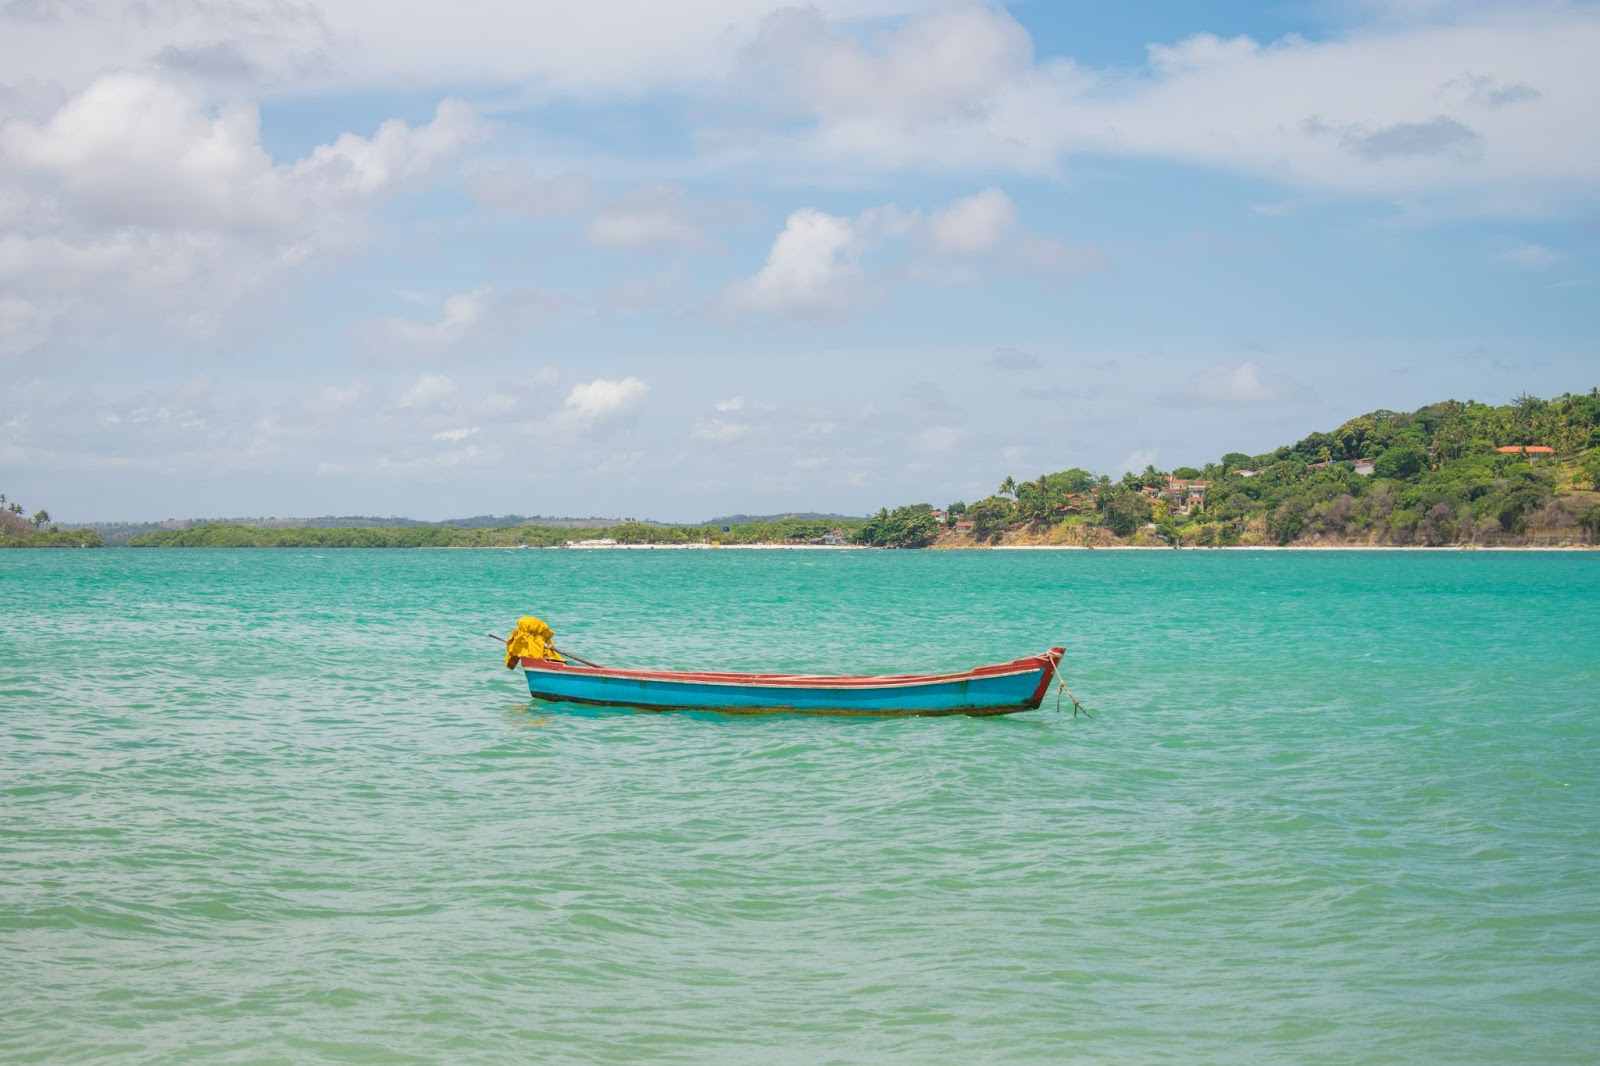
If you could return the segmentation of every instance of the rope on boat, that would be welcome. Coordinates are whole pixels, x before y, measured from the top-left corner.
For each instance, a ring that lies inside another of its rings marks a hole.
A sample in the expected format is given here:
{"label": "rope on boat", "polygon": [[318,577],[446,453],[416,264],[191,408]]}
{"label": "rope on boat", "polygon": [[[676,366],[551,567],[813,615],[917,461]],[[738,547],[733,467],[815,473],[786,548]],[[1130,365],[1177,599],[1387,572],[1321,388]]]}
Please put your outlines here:
{"label": "rope on boat", "polygon": [[[604,669],[600,665],[567,652],[554,648],[553,643],[550,648],[566,658],[573,660],[587,666],[598,669]],[[509,638],[501,638],[497,634],[487,634],[495,641],[504,645],[509,645]]]}
{"label": "rope on boat", "polygon": [[1067,687],[1059,671],[1059,659],[1052,661],[1052,672],[1057,683],[1057,697],[1055,711],[1060,714],[1060,706],[1061,696],[1064,691],[1071,701],[1074,708],[1073,716],[1076,718],[1080,712],[1085,716],[1092,719],[1094,716],[1087,711]]}

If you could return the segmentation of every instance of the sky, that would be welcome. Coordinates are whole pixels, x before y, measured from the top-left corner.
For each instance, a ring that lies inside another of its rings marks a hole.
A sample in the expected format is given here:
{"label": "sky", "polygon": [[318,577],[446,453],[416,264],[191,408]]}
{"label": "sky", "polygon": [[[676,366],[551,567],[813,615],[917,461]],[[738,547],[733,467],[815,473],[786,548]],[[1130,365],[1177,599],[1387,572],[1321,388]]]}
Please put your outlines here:
{"label": "sky", "polygon": [[544,514],[694,521],[731,513],[841,512],[982,498],[1002,482],[1077,466],[1112,475],[1270,450],[1374,409],[1588,391],[1600,378],[1600,3],[1575,0],[1344,0],[948,3],[937,0],[680,0],[455,0],[451,5],[325,0],[0,0],[0,492],[66,522],[236,516]]}

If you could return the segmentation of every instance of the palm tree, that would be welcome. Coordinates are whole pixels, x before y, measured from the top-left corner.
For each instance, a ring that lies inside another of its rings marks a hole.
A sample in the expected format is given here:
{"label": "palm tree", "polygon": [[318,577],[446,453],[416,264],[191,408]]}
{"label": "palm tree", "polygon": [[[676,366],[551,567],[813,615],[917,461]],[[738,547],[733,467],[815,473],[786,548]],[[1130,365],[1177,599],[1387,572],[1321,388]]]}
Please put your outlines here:
{"label": "palm tree", "polygon": [[1014,498],[1017,490],[1017,484],[1012,476],[1007,475],[1001,484],[998,490],[998,494],[1004,496],[1008,495]]}
{"label": "palm tree", "polygon": [[1033,501],[1031,517],[1036,521],[1047,521],[1053,509],[1051,488],[1046,475],[1041,474],[1035,482],[1031,483]]}
{"label": "palm tree", "polygon": [[40,528],[46,523],[50,521],[50,517],[47,510],[41,509],[32,516],[32,521],[36,529]]}

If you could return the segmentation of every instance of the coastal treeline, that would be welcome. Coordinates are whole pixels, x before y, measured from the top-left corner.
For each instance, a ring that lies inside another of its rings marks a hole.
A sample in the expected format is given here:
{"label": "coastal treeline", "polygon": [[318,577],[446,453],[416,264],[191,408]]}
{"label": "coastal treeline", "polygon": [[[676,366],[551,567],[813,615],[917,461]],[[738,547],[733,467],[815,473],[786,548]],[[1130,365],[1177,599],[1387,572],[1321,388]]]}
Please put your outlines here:
{"label": "coastal treeline", "polygon": [[470,522],[352,526],[216,523],[142,533],[128,541],[131,546],[306,547],[548,547],[589,539],[641,545],[850,543],[889,548],[961,547],[1001,544],[1228,546],[1301,545],[1447,546],[1567,544],[1600,541],[1600,390],[1547,399],[1526,395],[1500,406],[1449,400],[1410,412],[1374,411],[1263,454],[1229,453],[1200,465],[1130,473],[1117,480],[1076,466],[1020,481],[1007,476],[995,493],[969,504],[959,500],[940,510],[925,502],[884,509],[865,519],[811,516],[686,525],[644,522],[489,525]]}
{"label": "coastal treeline", "polygon": [[1379,409],[1265,454],[1230,453],[1201,466],[1131,473],[1116,481],[1075,468],[1019,482],[1008,476],[995,494],[970,505],[951,504],[963,523],[955,541],[1114,544],[1119,542],[1206,546],[1318,544],[1366,544],[1392,546],[1511,545],[1570,542],[1600,538],[1600,390],[1548,400],[1526,395],[1504,406],[1446,400],[1406,413]]}
{"label": "coastal treeline", "polygon": [[920,503],[896,508],[892,512],[885,507],[865,522],[857,533],[856,542],[869,546],[892,548],[920,548],[929,546],[937,539],[941,527],[934,515],[934,510],[929,504]]}
{"label": "coastal treeline", "polygon": [[181,530],[160,530],[139,535],[128,541],[130,547],[312,547],[316,548],[529,547],[560,547],[571,541],[610,540],[625,544],[685,545],[706,543],[735,544],[775,543],[820,544],[836,532],[852,541],[864,521],[857,519],[816,519],[780,518],[727,525],[670,526],[639,522],[593,527],[557,527],[526,525],[495,528],[442,525],[364,528],[259,527],[224,523],[204,524]]}
{"label": "coastal treeline", "polygon": [[62,529],[53,521],[47,509],[39,509],[29,516],[24,505],[0,491],[0,547],[101,547],[102,543],[98,534],[89,529]]}

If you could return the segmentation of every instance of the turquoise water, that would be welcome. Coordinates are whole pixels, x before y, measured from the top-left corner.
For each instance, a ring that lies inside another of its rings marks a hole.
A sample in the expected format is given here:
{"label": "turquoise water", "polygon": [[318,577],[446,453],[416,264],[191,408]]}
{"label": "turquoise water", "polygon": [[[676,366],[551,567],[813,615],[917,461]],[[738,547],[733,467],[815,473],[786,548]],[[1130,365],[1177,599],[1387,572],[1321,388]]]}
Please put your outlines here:
{"label": "turquoise water", "polygon": [[[685,1063],[1434,1062],[1595,1062],[1600,1044],[1599,554],[1131,552],[1016,553],[103,550],[0,553],[0,1060]],[[747,719],[537,707],[488,638],[525,612],[550,619],[568,650],[606,664],[877,671],[958,668],[1069,644],[1066,674],[1095,719],[1043,711],[997,719]]]}

